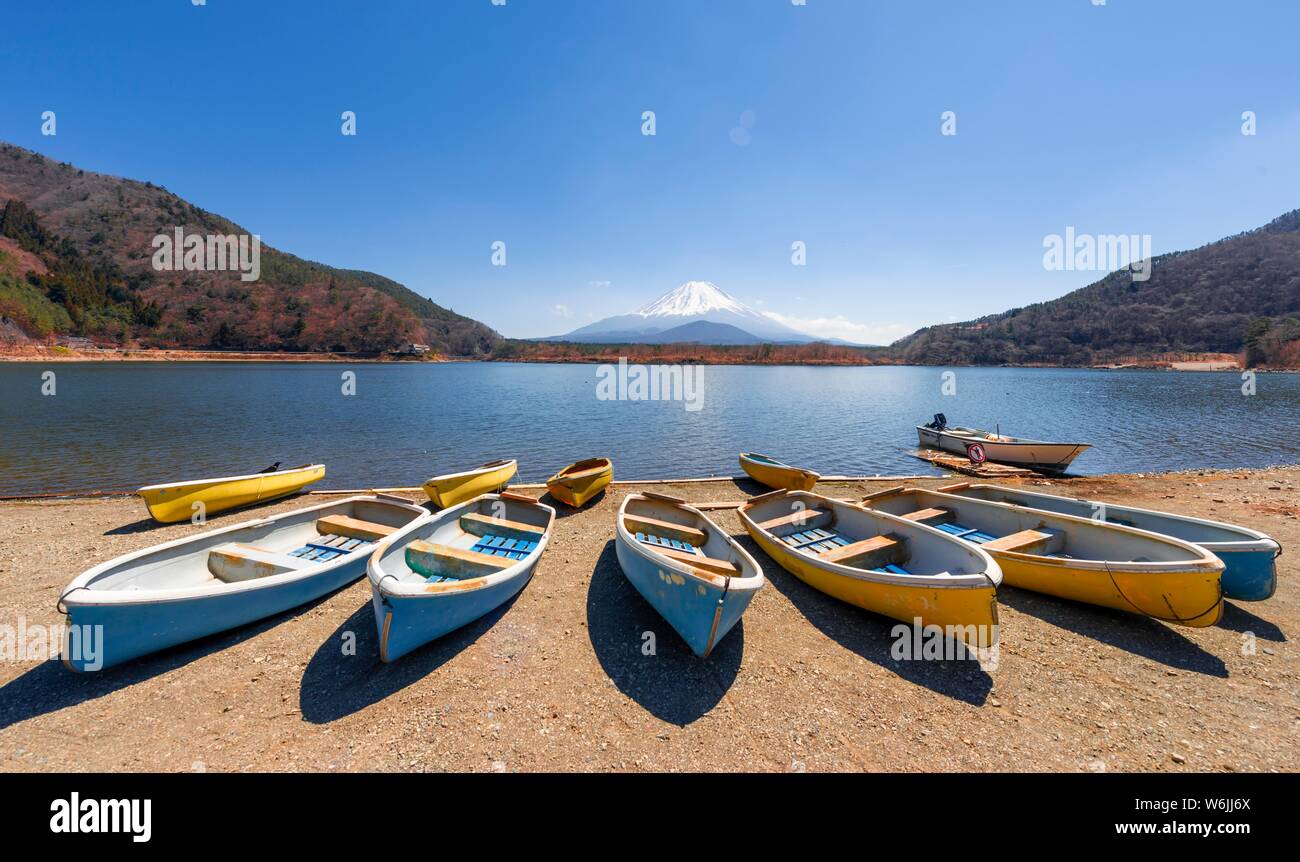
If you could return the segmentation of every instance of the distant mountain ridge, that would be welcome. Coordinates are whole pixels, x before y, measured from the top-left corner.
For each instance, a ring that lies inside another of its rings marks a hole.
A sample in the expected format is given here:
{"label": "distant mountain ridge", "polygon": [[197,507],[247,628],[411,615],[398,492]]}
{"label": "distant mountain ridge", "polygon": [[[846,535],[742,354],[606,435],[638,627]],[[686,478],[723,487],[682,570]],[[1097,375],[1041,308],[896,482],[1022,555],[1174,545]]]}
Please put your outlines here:
{"label": "distant mountain ridge", "polygon": [[485,325],[443,307],[392,280],[374,273],[329,267],[262,244],[260,279],[246,282],[234,271],[155,271],[152,238],[182,228],[186,234],[225,235],[250,233],[226,218],[201,209],[154,184],[84,171],[17,146],[0,143],[0,244],[0,316],[13,321],[30,337],[69,333],[113,343],[160,347],[357,352],[379,352],[418,342],[450,356],[487,356],[502,338]]}
{"label": "distant mountain ridge", "polygon": [[1300,209],[1286,213],[1261,227],[1190,250],[1154,257],[1150,279],[1137,283],[1128,271],[1118,271],[1059,298],[968,321],[923,328],[891,345],[888,352],[899,361],[917,364],[1028,364],[1091,365],[1170,353],[1244,353],[1248,365],[1264,363],[1290,367],[1300,364]]}
{"label": "distant mountain ridge", "polygon": [[712,283],[705,281],[689,281],[666,293],[632,313],[605,318],[561,336],[555,336],[541,340],[587,343],[625,343],[666,344],[692,342],[721,345],[730,344],[740,345],[757,343],[800,344],[826,340],[799,331],[745,305]]}

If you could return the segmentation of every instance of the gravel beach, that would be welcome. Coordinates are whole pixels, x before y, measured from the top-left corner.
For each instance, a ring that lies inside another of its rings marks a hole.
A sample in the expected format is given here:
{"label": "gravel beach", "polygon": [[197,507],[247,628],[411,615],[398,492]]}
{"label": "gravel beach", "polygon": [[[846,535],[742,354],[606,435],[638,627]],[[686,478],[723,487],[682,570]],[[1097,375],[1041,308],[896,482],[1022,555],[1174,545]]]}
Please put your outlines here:
{"label": "gravel beach", "polygon": [[[763,490],[746,481],[614,487],[576,514],[560,506],[555,536],[532,583],[505,608],[389,666],[379,662],[366,580],[287,614],[95,674],[76,675],[56,661],[0,661],[0,770],[11,771],[806,771],[1294,771],[1300,768],[1300,658],[1290,641],[1300,629],[1300,466],[1268,469],[1005,482],[1235,522],[1267,532],[1283,544],[1277,596],[1262,603],[1229,602],[1218,627],[1189,629],[1005,587],[999,591],[1002,648],[995,670],[970,661],[894,661],[891,654],[893,622],[821,595],[782,570],[743,537],[769,579],[741,622],[707,660],[697,660],[625,579],[615,559],[612,521],[623,496],[652,487],[696,502],[738,500]],[[53,625],[63,620],[54,608],[61,589],[82,570],[117,555],[199,531],[198,526],[153,524],[136,498],[112,498],[0,502],[0,625]],[[818,491],[851,498],[886,486],[872,481],[822,483]],[[258,517],[322,500],[313,495],[258,507]],[[744,535],[733,509],[710,513],[724,529]],[[210,526],[228,525],[254,516],[245,511],[213,517]],[[656,655],[641,654],[646,631],[655,632]],[[912,482],[931,488],[953,479]]]}

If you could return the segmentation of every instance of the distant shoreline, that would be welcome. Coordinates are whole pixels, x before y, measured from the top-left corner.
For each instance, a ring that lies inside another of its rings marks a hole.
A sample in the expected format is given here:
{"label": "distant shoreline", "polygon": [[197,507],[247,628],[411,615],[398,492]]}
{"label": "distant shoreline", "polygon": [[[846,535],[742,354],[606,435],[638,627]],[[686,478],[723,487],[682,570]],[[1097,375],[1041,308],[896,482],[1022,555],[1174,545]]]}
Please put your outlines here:
{"label": "distant shoreline", "polygon": [[177,349],[116,349],[82,350],[42,347],[27,347],[20,351],[0,349],[0,362],[268,362],[291,363],[382,363],[405,362],[442,362],[451,361],[444,357],[432,355],[416,356],[397,356],[381,354],[366,354],[362,355],[327,352],[313,353],[295,353],[271,351],[232,351]]}
{"label": "distant shoreline", "polygon": [[[385,354],[349,354],[329,352],[232,351],[190,349],[151,349],[111,348],[84,350],[41,345],[18,348],[0,348],[0,363],[99,362],[157,362],[342,363],[346,364],[439,363],[482,361],[507,363],[592,365],[616,362],[621,358],[632,364],[689,364],[723,366],[864,367],[943,367],[1076,369],[1118,371],[1151,370],[1204,372],[1236,372],[1245,370],[1241,363],[1220,358],[1201,360],[1171,360],[1155,359],[1102,365],[1066,365],[1046,363],[995,365],[922,364],[887,361],[856,361],[839,358],[792,359],[788,357],[773,357],[769,360],[756,360],[752,357],[717,355],[680,350],[669,353],[630,349],[626,354],[601,353],[590,355],[453,357],[431,354],[416,356]],[[1300,369],[1259,367],[1252,370],[1263,373],[1300,373]]]}

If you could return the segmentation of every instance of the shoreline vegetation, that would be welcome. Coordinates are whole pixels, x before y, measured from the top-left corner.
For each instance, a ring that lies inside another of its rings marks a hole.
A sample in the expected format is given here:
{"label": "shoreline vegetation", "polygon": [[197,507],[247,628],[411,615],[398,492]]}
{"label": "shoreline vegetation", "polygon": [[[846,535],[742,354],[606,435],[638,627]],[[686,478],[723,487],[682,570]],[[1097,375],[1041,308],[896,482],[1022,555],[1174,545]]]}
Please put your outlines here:
{"label": "shoreline vegetation", "polygon": [[[89,172],[0,141],[0,360],[249,361],[299,362],[480,359],[490,361],[602,363],[624,358],[642,364],[968,366],[1300,370],[1300,209],[1284,214],[1265,225],[1194,249],[1154,257],[1141,280],[1121,269],[1063,296],[972,320],[926,326],[887,346],[857,347],[822,342],[725,345],[699,342],[622,344],[516,340],[377,273],[337,268],[296,257],[258,239],[255,268],[230,270],[220,248],[245,248],[249,231],[154,184]],[[187,247],[182,268],[175,265],[177,242]],[[459,296],[455,285],[442,285],[440,295]],[[160,239],[171,254],[154,253]]]}
{"label": "shoreline vegetation", "polygon": [[[477,361],[549,364],[615,364],[622,360],[635,364],[866,367],[872,366],[1066,368],[1087,368],[1102,370],[1244,371],[1247,367],[1244,354],[1176,352],[1145,357],[1125,357],[1107,364],[1079,365],[1044,362],[1020,363],[932,363],[908,361],[887,354],[888,348],[876,347],[856,348],[825,344],[720,346],[687,344],[651,345],[624,344],[606,345],[553,342],[511,342],[508,348],[491,354],[475,356],[450,356],[436,352],[417,354],[394,352],[370,352],[366,353],[254,350],[136,348],[109,346],[90,348],[30,343],[19,345],[0,345],[0,362],[243,362],[334,363],[449,362]],[[1300,367],[1272,367],[1264,364],[1251,370],[1266,372],[1300,372]]]}

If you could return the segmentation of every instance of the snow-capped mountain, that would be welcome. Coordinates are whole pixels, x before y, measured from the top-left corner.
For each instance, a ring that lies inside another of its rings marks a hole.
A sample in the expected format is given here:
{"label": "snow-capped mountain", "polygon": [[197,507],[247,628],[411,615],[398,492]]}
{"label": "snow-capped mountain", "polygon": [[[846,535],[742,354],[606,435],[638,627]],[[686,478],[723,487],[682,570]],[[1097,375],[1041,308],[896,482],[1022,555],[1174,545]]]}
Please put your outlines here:
{"label": "snow-capped mountain", "polygon": [[713,344],[739,344],[763,342],[786,343],[806,343],[819,339],[784,325],[750,308],[708,281],[689,281],[630,314],[609,317],[550,340],[609,343],[662,343],[695,342]]}

